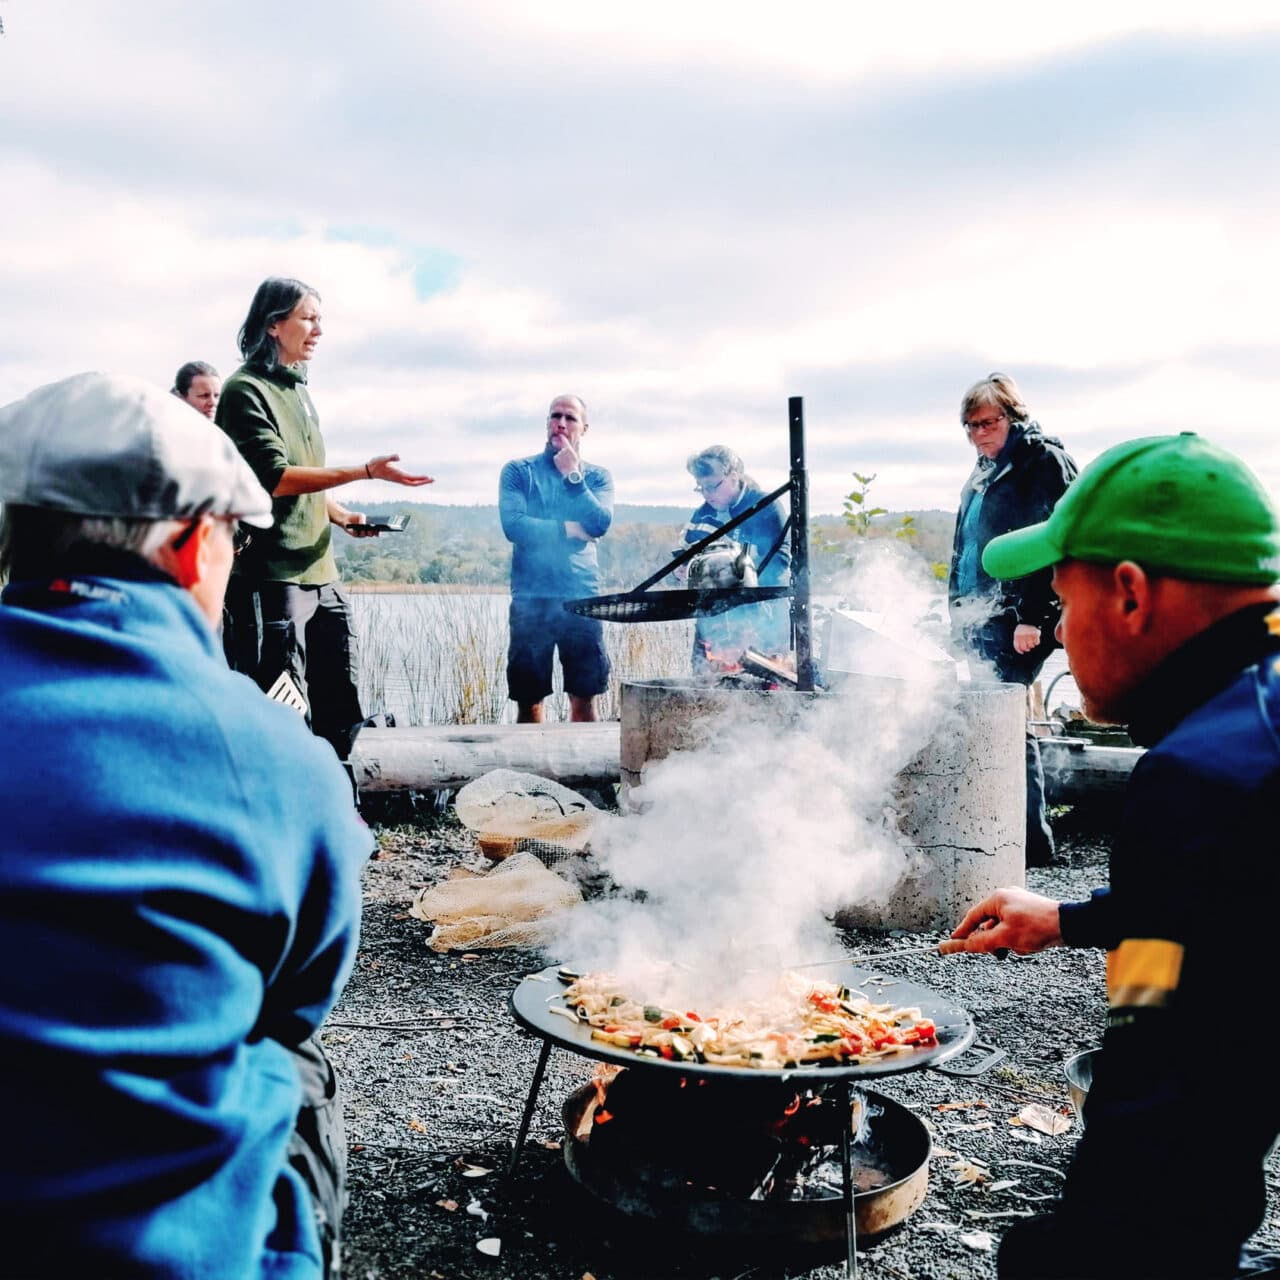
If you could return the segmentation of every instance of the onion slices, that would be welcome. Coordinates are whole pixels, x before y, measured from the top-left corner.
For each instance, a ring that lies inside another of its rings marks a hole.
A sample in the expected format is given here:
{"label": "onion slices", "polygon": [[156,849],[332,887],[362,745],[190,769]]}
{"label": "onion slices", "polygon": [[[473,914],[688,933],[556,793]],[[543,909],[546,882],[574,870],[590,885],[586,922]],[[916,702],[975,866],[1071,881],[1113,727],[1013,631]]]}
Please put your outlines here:
{"label": "onion slices", "polygon": [[773,995],[732,1008],[697,1011],[644,1003],[621,988],[613,974],[599,973],[578,977],[563,994],[565,1004],[552,1010],[591,1028],[592,1039],[670,1061],[765,1069],[862,1063],[936,1043],[936,1026],[917,1008],[875,1004],[841,984],[815,982],[794,973],[783,974]]}

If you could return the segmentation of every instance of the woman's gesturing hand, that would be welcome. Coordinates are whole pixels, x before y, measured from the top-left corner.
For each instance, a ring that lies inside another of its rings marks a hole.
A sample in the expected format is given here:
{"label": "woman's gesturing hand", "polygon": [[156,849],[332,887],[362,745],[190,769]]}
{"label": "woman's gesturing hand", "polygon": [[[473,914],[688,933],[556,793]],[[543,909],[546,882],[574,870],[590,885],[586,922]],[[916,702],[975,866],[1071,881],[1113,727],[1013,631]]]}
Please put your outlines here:
{"label": "woman's gesturing hand", "polygon": [[368,478],[379,479],[407,486],[418,486],[433,483],[434,477],[409,473],[396,464],[400,461],[400,454],[376,456],[365,465]]}

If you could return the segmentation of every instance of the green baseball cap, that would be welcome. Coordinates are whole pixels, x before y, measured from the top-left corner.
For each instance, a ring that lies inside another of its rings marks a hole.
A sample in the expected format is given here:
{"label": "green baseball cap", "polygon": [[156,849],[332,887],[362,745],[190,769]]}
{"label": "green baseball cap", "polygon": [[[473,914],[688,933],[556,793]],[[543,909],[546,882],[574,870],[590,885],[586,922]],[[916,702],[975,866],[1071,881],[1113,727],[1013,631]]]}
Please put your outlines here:
{"label": "green baseball cap", "polygon": [[994,538],[983,551],[982,566],[994,579],[1023,577],[1069,558],[1109,565],[1130,559],[1149,571],[1194,580],[1270,585],[1280,579],[1280,517],[1257,477],[1239,458],[1192,432],[1177,435],[1142,438],[1109,448],[1079,475],[1046,521]]}

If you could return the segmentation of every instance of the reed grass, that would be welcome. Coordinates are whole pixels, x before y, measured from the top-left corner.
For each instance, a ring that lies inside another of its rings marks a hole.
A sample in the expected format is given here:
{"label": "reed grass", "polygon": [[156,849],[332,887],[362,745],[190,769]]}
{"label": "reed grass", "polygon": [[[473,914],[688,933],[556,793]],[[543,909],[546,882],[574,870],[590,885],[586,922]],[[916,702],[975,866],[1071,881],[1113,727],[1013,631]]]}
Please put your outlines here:
{"label": "reed grass", "polygon": [[[507,724],[515,719],[515,706],[507,699],[506,666],[508,635],[506,601],[491,594],[466,592],[397,594],[359,593],[353,599],[353,611],[360,641],[360,695],[367,714],[391,710],[399,724]],[[604,624],[604,637],[612,668],[609,686],[597,703],[601,719],[618,719],[622,682],[690,674],[693,622],[668,623]],[[553,691],[543,706],[547,722],[568,720],[569,709],[558,660],[553,670]]]}

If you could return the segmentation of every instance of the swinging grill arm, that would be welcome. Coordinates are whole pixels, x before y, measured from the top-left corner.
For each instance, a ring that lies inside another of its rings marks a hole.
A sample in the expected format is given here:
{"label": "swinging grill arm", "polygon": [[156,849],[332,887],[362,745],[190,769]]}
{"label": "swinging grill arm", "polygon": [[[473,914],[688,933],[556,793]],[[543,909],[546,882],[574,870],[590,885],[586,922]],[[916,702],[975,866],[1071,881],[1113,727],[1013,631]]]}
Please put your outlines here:
{"label": "swinging grill arm", "polygon": [[794,479],[779,487],[699,541],[685,549],[661,569],[633,589],[629,594],[637,595],[645,591],[692,558],[712,543],[722,537],[771,504],[784,494],[792,490]]}

